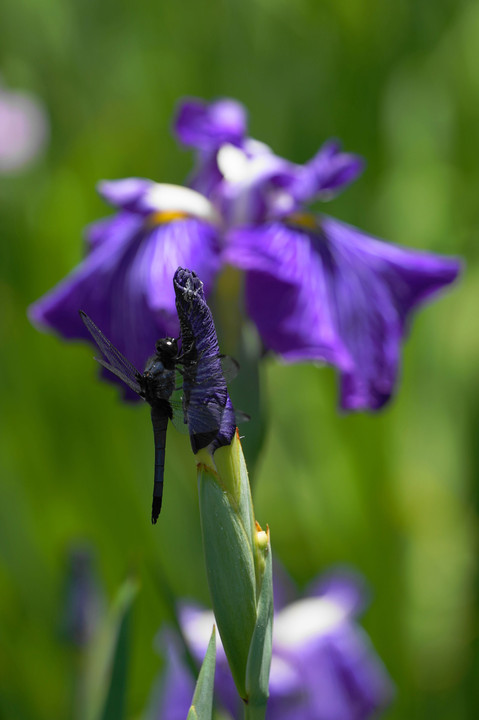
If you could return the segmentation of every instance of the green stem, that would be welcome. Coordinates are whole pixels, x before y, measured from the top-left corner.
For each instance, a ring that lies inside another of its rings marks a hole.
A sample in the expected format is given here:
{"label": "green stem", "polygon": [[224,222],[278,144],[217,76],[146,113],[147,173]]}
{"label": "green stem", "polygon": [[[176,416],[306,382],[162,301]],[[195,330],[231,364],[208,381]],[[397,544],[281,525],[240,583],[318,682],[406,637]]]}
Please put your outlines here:
{"label": "green stem", "polygon": [[256,705],[248,704],[244,704],[244,720],[264,720],[266,711],[266,704]]}
{"label": "green stem", "polygon": [[216,292],[215,319],[222,352],[229,354],[239,362],[240,370],[238,377],[228,387],[233,404],[236,409],[251,416],[250,422],[240,427],[240,432],[245,434],[247,438],[244,450],[249,470],[250,482],[253,486],[256,466],[262,450],[266,433],[266,408],[261,388],[265,378],[260,378],[260,363],[263,353],[262,344],[256,329],[248,319],[244,307],[243,275],[237,270],[228,268],[223,271],[218,281]]}

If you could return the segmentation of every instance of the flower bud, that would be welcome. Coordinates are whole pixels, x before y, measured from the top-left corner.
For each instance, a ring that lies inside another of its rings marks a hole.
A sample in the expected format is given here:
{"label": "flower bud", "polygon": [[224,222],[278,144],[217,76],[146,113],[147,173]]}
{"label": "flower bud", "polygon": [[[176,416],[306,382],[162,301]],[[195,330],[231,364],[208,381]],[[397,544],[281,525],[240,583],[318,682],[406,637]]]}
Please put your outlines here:
{"label": "flower bud", "polygon": [[255,717],[263,717],[266,707],[271,650],[273,607],[271,552],[268,529],[264,532],[255,521],[247,470],[238,434],[236,432],[231,443],[216,450],[214,458],[205,451],[198,452],[198,477],[201,523],[207,574],[215,617],[228,661],[238,692]]}

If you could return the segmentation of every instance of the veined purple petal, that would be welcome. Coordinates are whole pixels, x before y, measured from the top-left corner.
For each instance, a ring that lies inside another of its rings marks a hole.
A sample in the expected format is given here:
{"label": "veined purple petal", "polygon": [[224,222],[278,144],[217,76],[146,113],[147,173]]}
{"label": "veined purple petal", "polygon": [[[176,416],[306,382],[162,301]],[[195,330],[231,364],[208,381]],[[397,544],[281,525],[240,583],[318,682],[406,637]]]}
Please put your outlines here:
{"label": "veined purple petal", "polygon": [[184,101],[179,105],[174,123],[174,132],[183,144],[203,150],[209,150],[213,148],[217,148],[224,143],[239,145],[245,137],[247,124],[247,116],[244,106],[232,99],[221,99],[211,103],[207,103],[199,99],[192,98]]}
{"label": "veined purple petal", "polygon": [[246,270],[246,298],[248,312],[256,324],[266,347],[282,356],[287,360],[321,360],[341,367],[350,365],[349,354],[336,330],[334,309],[330,303],[328,276],[324,273],[315,271],[318,265],[321,271],[321,259],[316,259],[316,251],[307,233],[290,228],[282,223],[268,223],[262,227],[239,230],[230,235],[230,243],[225,252],[225,261]]}
{"label": "veined purple petal", "polygon": [[[97,234],[95,247],[73,272],[45,296],[32,305],[29,311],[30,318],[36,324],[55,331],[66,338],[90,339],[78,313],[79,308],[88,313],[112,342],[141,371],[158,337],[177,335],[178,324],[172,278],[179,264],[189,264],[201,272],[209,289],[219,266],[219,253],[217,233],[210,224],[191,218],[181,219],[157,225],[146,224],[141,216],[122,213],[115,219],[104,222],[105,236],[102,241]],[[104,377],[115,382],[114,377],[109,373]]]}
{"label": "veined purple petal", "polygon": [[303,166],[297,181],[291,191],[298,202],[306,202],[315,199],[328,199],[334,196],[348,184],[352,183],[364,171],[365,160],[358,155],[341,152],[341,142],[334,140],[328,140],[321,148],[314,158]]}
{"label": "veined purple petal", "polygon": [[216,358],[219,354],[219,346],[212,314],[205,300],[203,283],[196,273],[178,266],[173,280],[183,345],[182,354],[187,353],[194,354],[195,361],[199,355],[202,359]]}
{"label": "veined purple petal", "polygon": [[341,378],[342,407],[346,409],[379,408],[388,401],[395,388],[400,357],[400,343],[407,333],[412,314],[421,304],[445,288],[455,280],[462,268],[459,260],[403,248],[383,242],[329,217],[323,217],[321,224],[323,235],[335,256],[337,266],[342,265],[344,271],[335,283],[338,329],[345,338],[355,365],[354,370],[345,370]]}
{"label": "veined purple petal", "polygon": [[388,401],[396,386],[400,356],[400,344],[407,330],[408,319],[417,306],[455,280],[461,268],[457,260],[405,249],[383,242],[331,218],[323,216],[315,229],[309,222],[302,226],[276,222],[261,227],[238,230],[230,234],[225,256],[226,261],[247,271],[246,286],[248,311],[255,322],[266,346],[289,361],[313,360],[329,362],[341,371],[341,405],[345,410],[378,409]]}
{"label": "veined purple petal", "polygon": [[184,366],[190,371],[184,375],[183,384],[185,415],[188,425],[193,453],[210,445],[213,451],[219,447],[231,443],[236,427],[234,412],[228,393],[221,366],[217,336],[212,315],[204,297],[203,284],[195,273],[179,267],[174,276],[174,285],[182,345],[181,350]]}
{"label": "veined purple petal", "polygon": [[[114,288],[122,295],[125,270],[142,240],[142,223],[138,218],[132,227],[129,223],[125,233],[120,222],[117,227],[118,233],[108,235],[103,242],[98,241],[97,246],[67,277],[29,308],[29,316],[34,323],[57,332],[67,339],[78,338],[88,338],[88,332],[78,316],[78,310],[84,308],[104,328],[107,334],[111,336],[111,302],[108,298]],[[118,345],[118,338],[111,338]],[[108,318],[108,327],[104,327]]]}
{"label": "veined purple petal", "polygon": [[[160,225],[153,229],[151,233],[155,241],[144,247],[152,252],[143,258],[143,278],[152,309],[159,310],[165,308],[165,296],[169,298],[167,310],[175,308],[175,296],[172,280],[179,266],[187,265],[193,268],[203,279],[204,294],[208,295],[213,287],[215,277],[220,268],[218,233],[210,224],[193,218],[186,219]],[[168,284],[168,292],[163,291]]]}
{"label": "veined purple petal", "polygon": [[134,236],[141,225],[138,215],[127,212],[120,212],[109,217],[101,219],[90,224],[85,230],[85,237],[87,245],[89,251],[111,238],[113,245],[120,244],[126,239]]}

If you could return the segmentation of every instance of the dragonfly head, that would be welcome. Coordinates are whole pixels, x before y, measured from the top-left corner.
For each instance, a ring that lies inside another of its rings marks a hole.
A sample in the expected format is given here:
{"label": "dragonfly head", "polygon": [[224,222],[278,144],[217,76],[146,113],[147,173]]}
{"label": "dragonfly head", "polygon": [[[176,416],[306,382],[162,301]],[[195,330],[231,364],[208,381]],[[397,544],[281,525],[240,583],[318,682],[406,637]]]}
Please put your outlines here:
{"label": "dragonfly head", "polygon": [[176,359],[178,355],[178,343],[177,339],[170,337],[166,337],[158,340],[155,345],[157,354],[163,361],[168,360],[172,361]]}

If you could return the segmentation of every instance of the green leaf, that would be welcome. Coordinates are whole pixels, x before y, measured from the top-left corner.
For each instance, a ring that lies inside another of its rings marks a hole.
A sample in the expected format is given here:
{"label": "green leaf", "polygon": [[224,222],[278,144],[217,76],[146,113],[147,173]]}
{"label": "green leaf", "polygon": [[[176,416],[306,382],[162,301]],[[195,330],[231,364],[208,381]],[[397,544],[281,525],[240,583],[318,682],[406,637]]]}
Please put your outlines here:
{"label": "green leaf", "polygon": [[138,590],[137,582],[128,578],[122,585],[117,595],[100,632],[93,642],[86,659],[87,663],[85,683],[85,711],[84,716],[86,720],[121,720],[125,717],[126,695],[126,685],[130,648],[130,628],[132,604]]}
{"label": "green leaf", "polygon": [[251,717],[263,717],[266,710],[266,705],[269,694],[269,677],[272,653],[273,602],[272,559],[271,546],[268,531],[267,536],[267,543],[264,547],[257,550],[264,557],[264,569],[257,608],[257,620],[254,630],[247,662],[246,675],[247,702],[249,707],[258,709]]}
{"label": "green leaf", "polygon": [[215,672],[216,652],[215,626],[214,625],[205,657],[200,671],[195,690],[191,707],[186,720],[211,720],[213,707],[213,696]]}

